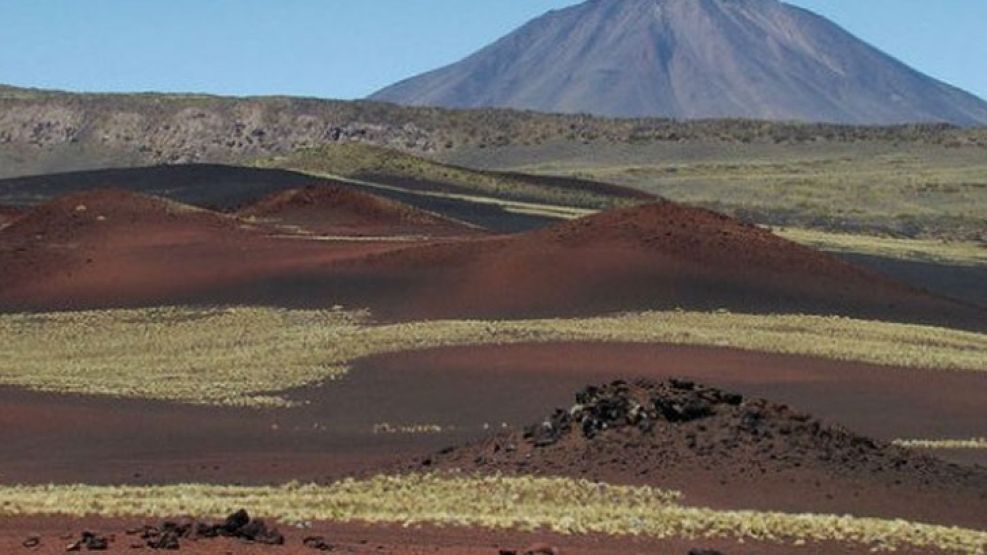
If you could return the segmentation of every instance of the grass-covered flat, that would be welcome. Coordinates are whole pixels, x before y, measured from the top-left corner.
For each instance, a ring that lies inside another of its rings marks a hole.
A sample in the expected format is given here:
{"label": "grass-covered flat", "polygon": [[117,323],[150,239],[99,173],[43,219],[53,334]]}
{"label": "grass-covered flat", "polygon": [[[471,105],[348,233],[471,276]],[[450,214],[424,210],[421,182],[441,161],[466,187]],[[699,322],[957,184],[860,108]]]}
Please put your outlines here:
{"label": "grass-covered flat", "polygon": [[894,366],[980,372],[987,371],[987,335],[943,328],[832,317],[793,315],[751,315],[716,312],[673,311],[630,313],[598,317],[530,320],[440,320],[377,324],[366,311],[324,310],[295,310],[255,307],[205,308],[171,307],[159,308],[0,315],[0,384],[42,391],[155,399],[201,404],[261,406],[289,403],[280,392],[342,376],[354,360],[374,355],[447,346],[561,342],[660,343],[737,348],[754,351],[803,355]]}
{"label": "grass-covered flat", "polygon": [[785,238],[816,249],[839,254],[853,254],[952,266],[975,267],[987,267],[987,243],[976,241],[945,241],[937,239],[919,239],[844,233],[794,228],[776,228],[773,232]]}
{"label": "grass-covered flat", "polygon": [[832,142],[820,139],[796,144],[759,142],[747,144],[712,140],[618,144],[551,142],[536,146],[493,149],[463,149],[442,155],[444,160],[473,167],[506,168],[526,172],[576,176],[634,187],[676,201],[703,206],[768,225],[808,228],[857,234],[981,241],[987,240],[987,156],[983,147],[959,144],[921,144],[887,141]]}
{"label": "grass-covered flat", "polygon": [[650,487],[627,487],[563,478],[415,474],[340,481],[329,485],[299,484],[259,487],[194,484],[163,486],[0,486],[0,516],[51,515],[125,517],[219,517],[244,506],[252,513],[289,522],[318,521],[477,527],[491,529],[549,530],[563,534],[599,534],[656,538],[756,540],[795,546],[818,542],[838,542],[876,551],[933,549],[969,555],[982,555],[987,545],[987,532],[880,518],[740,510],[717,510],[683,505],[681,493]]}

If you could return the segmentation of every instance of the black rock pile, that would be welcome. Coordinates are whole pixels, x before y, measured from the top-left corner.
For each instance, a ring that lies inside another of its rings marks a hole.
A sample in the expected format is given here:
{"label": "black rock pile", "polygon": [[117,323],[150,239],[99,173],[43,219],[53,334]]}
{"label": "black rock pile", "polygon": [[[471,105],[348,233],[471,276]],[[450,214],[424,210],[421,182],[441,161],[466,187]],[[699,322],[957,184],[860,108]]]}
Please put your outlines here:
{"label": "black rock pile", "polygon": [[[649,457],[659,456],[664,463],[687,460],[691,456],[724,461],[731,458],[746,457],[745,465],[755,464],[775,468],[800,466],[811,461],[835,465],[844,469],[926,468],[931,464],[928,460],[853,433],[840,426],[827,425],[786,405],[742,396],[681,379],[672,379],[664,382],[638,381],[632,383],[617,381],[601,386],[588,386],[576,394],[576,404],[567,410],[558,409],[542,423],[524,428],[522,440],[536,451],[558,445],[568,438],[592,442],[597,439],[620,442],[626,446],[634,444],[628,433],[653,443]],[[494,439],[495,449],[479,458],[485,463],[509,457],[513,451],[498,449],[500,441]],[[613,436],[604,432],[622,432]]]}
{"label": "black rock pile", "polygon": [[65,547],[66,551],[71,552],[81,551],[83,549],[91,551],[104,551],[108,549],[110,541],[109,538],[87,531],[81,533],[81,538]]}
{"label": "black rock pile", "polygon": [[331,551],[335,549],[335,546],[327,541],[323,536],[308,536],[303,539],[303,545],[310,549],[321,551]]}
{"label": "black rock pile", "polygon": [[639,382],[632,384],[622,381],[616,381],[600,387],[590,386],[576,394],[576,404],[567,410],[558,409],[542,423],[527,427],[524,433],[524,438],[538,448],[556,444],[576,429],[587,439],[592,439],[603,431],[631,427],[649,433],[659,421],[672,424],[690,422],[714,416],[725,408],[734,409],[741,406],[744,401],[742,396],[699,385],[691,381],[674,379],[661,383]]}
{"label": "black rock pile", "polygon": [[143,544],[136,544],[132,547],[146,547],[161,550],[180,550],[182,540],[193,540],[223,537],[239,539],[248,542],[269,545],[283,545],[285,540],[283,535],[273,528],[269,528],[262,519],[252,519],[246,511],[242,509],[230,515],[221,523],[193,522],[177,522],[167,521],[158,526],[148,525],[127,531],[128,534],[138,536]]}

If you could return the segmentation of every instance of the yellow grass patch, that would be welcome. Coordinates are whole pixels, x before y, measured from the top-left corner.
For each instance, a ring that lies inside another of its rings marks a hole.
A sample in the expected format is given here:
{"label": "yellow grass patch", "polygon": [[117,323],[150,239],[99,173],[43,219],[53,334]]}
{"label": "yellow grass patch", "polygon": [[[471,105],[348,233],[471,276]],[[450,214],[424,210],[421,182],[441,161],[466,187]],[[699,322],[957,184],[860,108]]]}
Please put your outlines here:
{"label": "yellow grass patch", "polygon": [[773,229],[778,236],[821,250],[840,253],[851,253],[925,262],[966,266],[987,266],[987,244],[973,241],[946,241],[931,239],[916,239],[885,237],[792,228]]}
{"label": "yellow grass patch", "polygon": [[659,311],[586,318],[495,321],[471,320],[441,320],[379,325],[372,322],[367,312],[334,310],[292,310],[256,307],[206,309],[177,307],[148,309],[0,315],[0,384],[54,392],[108,395],[206,404],[255,406],[287,404],[278,392],[342,376],[354,360],[373,355],[446,346],[562,342],[607,342],[658,343],[726,347],[776,353],[804,355],[888,365],[963,371],[987,371],[987,335],[927,326],[887,323],[835,317]]}
{"label": "yellow grass patch", "polygon": [[982,438],[959,439],[897,439],[892,442],[893,444],[901,447],[917,449],[953,449],[960,450],[987,449],[987,438]]}
{"label": "yellow grass patch", "polygon": [[442,434],[442,433],[456,430],[455,426],[444,426],[437,424],[411,424],[397,425],[386,422],[373,425],[373,432],[375,435],[384,434],[393,435],[397,434],[404,435],[423,435]]}
{"label": "yellow grass patch", "polygon": [[492,529],[550,530],[562,534],[601,534],[661,538],[755,540],[792,545],[814,542],[840,542],[875,550],[935,549],[972,555],[983,555],[987,541],[987,532],[879,518],[771,512],[713,510],[682,505],[680,493],[648,487],[616,486],[563,478],[443,475],[382,476],[362,481],[348,480],[325,486],[292,484],[274,487],[191,485],[133,487],[101,486],[48,486],[0,487],[0,515],[97,515],[109,517],[219,517],[242,507],[255,514],[289,522],[322,521],[477,527]]}

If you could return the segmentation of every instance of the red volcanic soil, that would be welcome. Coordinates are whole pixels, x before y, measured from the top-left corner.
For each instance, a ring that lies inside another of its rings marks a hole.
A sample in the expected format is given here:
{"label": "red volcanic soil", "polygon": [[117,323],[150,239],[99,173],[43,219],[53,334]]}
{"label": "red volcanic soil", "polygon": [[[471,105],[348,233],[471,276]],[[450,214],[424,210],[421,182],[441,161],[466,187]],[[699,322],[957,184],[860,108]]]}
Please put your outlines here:
{"label": "red volcanic soil", "polygon": [[157,197],[148,196],[117,189],[103,189],[64,196],[27,211],[8,232],[29,240],[64,241],[101,235],[110,235],[131,227],[140,232],[140,226],[174,223],[222,228],[236,227],[236,221],[213,212]]}
{"label": "red volcanic soil", "polygon": [[20,208],[4,205],[0,205],[0,228],[4,228],[12,223],[22,215],[22,211]]}
{"label": "red volcanic soil", "polygon": [[[286,239],[284,231],[262,220],[249,221],[168,201],[121,191],[99,191],[59,198],[26,214],[0,236],[0,309],[44,309],[191,303],[235,303],[317,307],[338,305],[372,308],[380,318],[560,316],[660,308],[727,309],[743,312],[808,312],[926,322],[981,329],[987,324],[986,311],[928,295],[776,236],[767,231],[709,211],[666,202],[607,212],[532,232],[496,237],[454,236],[465,230],[440,218],[361,193],[329,188],[307,189],[270,197],[246,212],[283,216],[303,224],[363,236],[357,240],[309,238],[298,233]],[[414,230],[448,234],[434,240],[411,237],[376,238],[377,233]]]}
{"label": "red volcanic soil", "polygon": [[[688,377],[751,397],[764,397],[805,410],[829,423],[843,424],[883,441],[901,437],[973,437],[981,434],[987,411],[981,392],[987,387],[987,376],[974,373],[925,371],[730,350],[653,345],[557,344],[451,348],[389,355],[363,361],[343,379],[289,393],[306,404],[292,409],[256,410],[195,407],[145,401],[55,395],[0,388],[0,476],[12,483],[273,483],[337,479],[344,476],[407,468],[407,461],[418,460],[445,447],[479,441],[506,425],[513,431],[540,420],[554,408],[572,405],[572,393],[585,385],[617,379]],[[682,489],[691,503],[723,507],[904,516],[931,522],[960,523],[983,516],[952,501],[968,494],[914,486],[910,479],[897,486],[891,474],[876,474],[872,481],[850,472],[841,478],[817,464],[753,478],[727,456],[704,461],[692,468],[670,467],[639,477],[614,465],[600,469],[608,479],[649,483]],[[446,431],[435,434],[374,433],[375,424],[402,426],[436,424]],[[562,464],[559,469],[582,470]]]}
{"label": "red volcanic soil", "polygon": [[[451,445],[479,445],[505,422],[514,431],[572,403],[572,393],[587,384],[617,379],[687,377],[743,394],[745,398],[764,397],[803,409],[831,423],[842,423],[881,440],[899,437],[972,437],[981,433],[987,410],[982,398],[987,376],[974,373],[927,371],[721,349],[652,345],[550,344],[450,348],[388,355],[363,360],[343,379],[289,393],[309,403],[293,409],[250,410],[184,406],[167,403],[34,393],[0,387],[0,475],[6,483],[283,483],[291,480],[318,481],[408,468],[408,461],[433,456],[433,468],[443,464],[434,454]],[[607,441],[598,448],[576,443],[592,464],[577,460],[568,444],[557,458],[537,460],[530,470],[573,473],[632,483],[646,483],[683,490],[687,503],[711,507],[905,517],[927,522],[984,527],[985,501],[976,494],[985,482],[970,484],[959,470],[956,483],[946,483],[934,472],[928,485],[892,468],[868,475],[850,470],[837,476],[810,443],[803,447],[804,467],[771,468],[767,474],[740,464],[753,456],[748,448],[739,455],[714,450],[706,459],[683,447],[695,466],[656,462],[639,450],[626,451],[625,441]],[[384,546],[384,553],[495,553],[498,547],[518,548],[544,539],[572,553],[685,553],[693,547],[716,548],[726,553],[788,554],[785,548],[725,542],[660,542],[607,538],[558,538],[544,534],[496,533],[467,529],[425,530],[316,524],[311,533],[328,537],[348,551],[359,552]],[[0,519],[0,552],[12,552],[29,534],[43,535],[43,553],[64,552],[61,534],[89,529],[119,535],[139,522],[96,519]],[[439,424],[448,430],[440,435],[373,434],[373,426],[384,421],[394,425]],[[222,542],[189,545],[191,553],[263,553],[270,549]],[[826,545],[800,548],[799,553],[857,553],[851,547]],[[296,546],[305,532],[282,527],[290,539],[284,553],[308,552]],[[130,550],[124,538],[113,549]],[[703,437],[694,421],[691,430]]]}
{"label": "red volcanic soil", "polygon": [[848,264],[834,257],[790,242],[765,230],[710,211],[667,202],[662,202],[597,214],[530,233],[460,243],[419,246],[374,257],[354,272],[362,279],[373,279],[375,275],[404,276],[402,287],[410,292],[404,304],[392,302],[380,308],[401,317],[410,314],[434,317],[560,315],[651,308],[729,309],[752,312],[792,312],[833,313],[907,320],[943,321],[943,314],[980,327],[987,321],[984,311],[936,298]]}
{"label": "red volcanic soil", "polygon": [[311,233],[326,235],[456,235],[473,234],[479,231],[476,227],[401,203],[352,189],[337,186],[323,185],[288,190],[272,194],[239,211],[240,216],[257,218],[283,226],[292,226]]}
{"label": "red volcanic soil", "polygon": [[[845,511],[860,516],[899,517],[982,528],[987,504],[987,469],[963,467],[864,437],[842,427],[830,425],[786,405],[707,387],[689,380],[674,379],[664,382],[622,380],[581,389],[572,402],[519,431],[509,431],[462,448],[447,449],[422,459],[414,468],[574,477],[613,483],[654,486],[685,490],[687,503],[738,508],[739,498],[748,509],[759,505],[785,511],[807,510],[804,497],[824,494],[831,511]],[[731,492],[730,482],[744,484],[745,492]],[[959,501],[967,513],[950,512],[950,506]],[[799,497],[783,502],[786,490]]]}
{"label": "red volcanic soil", "polygon": [[[660,345],[559,345],[459,347],[365,359],[345,378],[288,393],[308,403],[293,409],[247,410],[181,406],[167,403],[44,394],[0,387],[0,479],[7,483],[272,483],[330,479],[396,469],[421,468],[451,467],[569,474],[683,490],[688,503],[723,508],[850,513],[984,528],[987,503],[984,469],[958,468],[883,446],[840,430],[819,436],[837,422],[882,441],[898,437],[970,437],[983,435],[985,374],[887,368],[791,356]],[[715,213],[664,203],[611,212],[522,235],[487,238],[449,238],[410,247],[406,242],[281,240],[275,227],[123,191],[97,191],[61,198],[30,211],[0,233],[0,309],[72,308],[192,302],[270,303],[293,306],[364,305],[390,317],[558,315],[626,309],[672,307],[829,312],[928,321],[984,321],[982,312],[923,294]],[[823,419],[822,424],[776,404],[734,405],[713,417],[663,426],[657,442],[633,429],[607,430],[592,439],[570,434],[563,441],[535,448],[519,430],[571,401],[572,392],[591,382],[681,376],[799,408]],[[791,550],[754,544],[658,542],[608,538],[568,538],[519,533],[315,524],[315,530],[350,552],[421,553],[496,553],[501,546],[517,549],[544,538],[572,553],[682,552],[694,547],[780,555]],[[65,552],[61,534],[93,528],[122,537],[132,523],[114,519],[0,519],[0,552],[17,552],[27,535],[42,534],[41,553]],[[447,431],[432,435],[378,434],[373,426],[385,422],[397,425],[440,424]],[[222,542],[183,546],[191,553],[268,553],[268,548]],[[272,197],[272,213],[298,214],[294,200]],[[296,545],[308,531],[287,530],[291,545],[278,553],[312,552]],[[845,546],[808,546],[801,553],[855,553]],[[770,423],[752,433],[748,419]],[[112,549],[132,552],[124,538]],[[503,422],[508,431],[489,440]]]}
{"label": "red volcanic soil", "polygon": [[[179,553],[207,555],[260,554],[309,555],[321,552],[303,545],[305,538],[320,537],[335,547],[329,552],[362,554],[405,555],[498,555],[504,550],[515,551],[520,555],[530,547],[545,546],[557,548],[559,555],[618,555],[641,554],[686,555],[693,549],[716,549],[727,555],[754,553],[766,555],[791,555],[792,547],[749,541],[742,545],[724,540],[650,540],[632,537],[566,536],[543,532],[497,531],[455,527],[411,527],[359,524],[342,524],[315,522],[310,529],[299,530],[285,524],[278,527],[285,537],[285,545],[273,547],[224,538],[182,542]],[[82,531],[93,531],[113,539],[105,553],[135,553],[147,548],[132,548],[139,540],[125,532],[147,524],[159,525],[161,521],[89,518],[73,519],[56,517],[52,518],[17,518],[0,520],[0,552],[9,553],[27,552],[51,555],[64,553],[66,545],[78,539]],[[858,555],[860,547],[826,543],[799,547],[797,552],[806,555]],[[897,550],[899,555],[939,555],[936,551]],[[28,537],[38,537],[42,544],[29,550],[21,546]]]}
{"label": "red volcanic soil", "polygon": [[269,280],[300,276],[338,260],[396,247],[387,243],[343,243],[275,239],[275,229],[247,224],[237,218],[163,199],[117,190],[99,190],[62,197],[31,210],[0,234],[0,306],[9,309],[42,309],[145,305],[190,302],[221,302],[233,290],[232,300],[263,302],[271,295],[283,303],[300,302],[305,293],[287,285],[270,290]]}
{"label": "red volcanic soil", "polygon": [[[987,385],[987,376],[971,373],[945,373],[729,350],[651,345],[557,344],[449,348],[368,358],[341,380],[291,393],[311,403],[294,409],[250,410],[179,406],[174,404],[41,394],[0,387],[0,474],[7,483],[276,483],[330,479],[408,468],[408,461],[433,456],[432,469],[443,464],[437,453],[448,445],[479,444],[503,421],[514,431],[572,403],[572,393],[588,383],[603,383],[618,377],[662,379],[668,376],[686,376],[752,397],[765,397],[811,411],[829,423],[840,422],[878,437],[971,437],[987,416],[980,394]],[[692,467],[666,464],[641,476],[628,469],[655,461],[619,441],[605,441],[606,449],[577,445],[593,464],[578,461],[566,444],[556,466],[542,458],[530,470],[602,476],[617,482],[646,483],[683,490],[689,504],[723,508],[781,510],[898,517],[983,528],[984,500],[975,495],[985,482],[967,483],[960,470],[955,484],[935,478],[929,485],[892,469],[834,476],[811,443],[802,446],[805,468],[777,468],[765,475],[738,466],[739,456],[718,450]],[[789,554],[792,549],[721,541],[663,542],[615,538],[573,537],[449,528],[440,530],[316,523],[310,532],[282,526],[290,544],[276,552],[303,553],[297,544],[305,534],[323,535],[352,553],[383,547],[384,553],[496,553],[499,547],[518,549],[536,541],[547,541],[571,553],[685,553],[695,547],[720,549],[725,553]],[[123,531],[142,522],[129,519],[0,519],[0,552],[13,552],[31,534],[43,535],[43,553],[64,552],[63,533],[87,530],[118,534],[117,551],[130,550]],[[439,424],[457,430],[435,435],[373,434],[372,426],[383,421],[396,425]],[[264,553],[271,548],[219,542],[188,545],[191,553]],[[843,545],[800,547],[799,553],[838,554],[860,552]],[[701,439],[697,421],[689,424]]]}

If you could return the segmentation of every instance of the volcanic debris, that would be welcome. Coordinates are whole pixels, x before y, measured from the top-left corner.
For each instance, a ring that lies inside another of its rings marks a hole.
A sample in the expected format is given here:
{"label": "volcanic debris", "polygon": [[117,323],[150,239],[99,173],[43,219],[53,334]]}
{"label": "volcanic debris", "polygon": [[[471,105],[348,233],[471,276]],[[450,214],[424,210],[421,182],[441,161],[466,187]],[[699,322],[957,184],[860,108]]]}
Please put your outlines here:
{"label": "volcanic debris", "polygon": [[182,540],[193,540],[223,537],[239,539],[247,542],[268,545],[283,545],[285,540],[283,535],[274,528],[269,528],[262,519],[252,519],[246,510],[241,509],[229,515],[223,523],[189,522],[182,523],[167,521],[158,526],[148,525],[126,531],[130,535],[139,536],[144,545],[135,544],[135,547],[148,547],[152,549],[169,550],[180,549]]}
{"label": "volcanic debris", "polygon": [[108,549],[110,541],[107,537],[102,536],[89,531],[84,531],[78,540],[66,546],[66,551],[71,552],[80,551],[84,549],[91,551],[104,551]]}
{"label": "volcanic debris", "polygon": [[[541,543],[533,545],[522,551],[510,549],[499,549],[499,555],[560,555],[561,551],[556,547]],[[724,555],[721,551],[702,549],[693,549],[688,552],[688,555]]]}
{"label": "volcanic debris", "polygon": [[[576,404],[568,410],[558,409],[542,423],[525,428],[524,438],[537,447],[545,447],[556,444],[576,428],[586,439],[592,439],[605,430],[633,427],[643,432],[651,432],[656,424],[662,422],[675,424],[695,421],[716,415],[721,409],[740,407],[744,400],[742,396],[698,385],[690,381],[674,379],[660,384],[651,384],[640,382],[633,386],[623,381],[616,381],[602,387],[590,386],[576,394]],[[752,406],[744,417],[752,427],[762,418],[759,406]]]}
{"label": "volcanic debris", "polygon": [[645,475],[699,465],[705,469],[716,468],[746,476],[785,471],[817,470],[866,475],[886,474],[888,480],[963,479],[962,473],[932,458],[887,445],[800,412],[784,404],[746,397],[681,378],[658,382],[649,380],[619,381],[584,388],[575,395],[575,404],[567,409],[557,409],[547,418],[518,432],[502,433],[474,444],[437,454],[417,464],[439,468],[561,473],[585,476],[617,475],[636,480]]}
{"label": "volcanic debris", "polygon": [[555,547],[548,544],[540,543],[536,543],[521,551],[506,549],[502,549],[499,551],[499,555],[525,555],[560,555],[561,552]]}
{"label": "volcanic debris", "polygon": [[308,536],[303,539],[303,545],[311,549],[322,551],[330,551],[334,550],[335,546],[327,542],[323,536]]}

